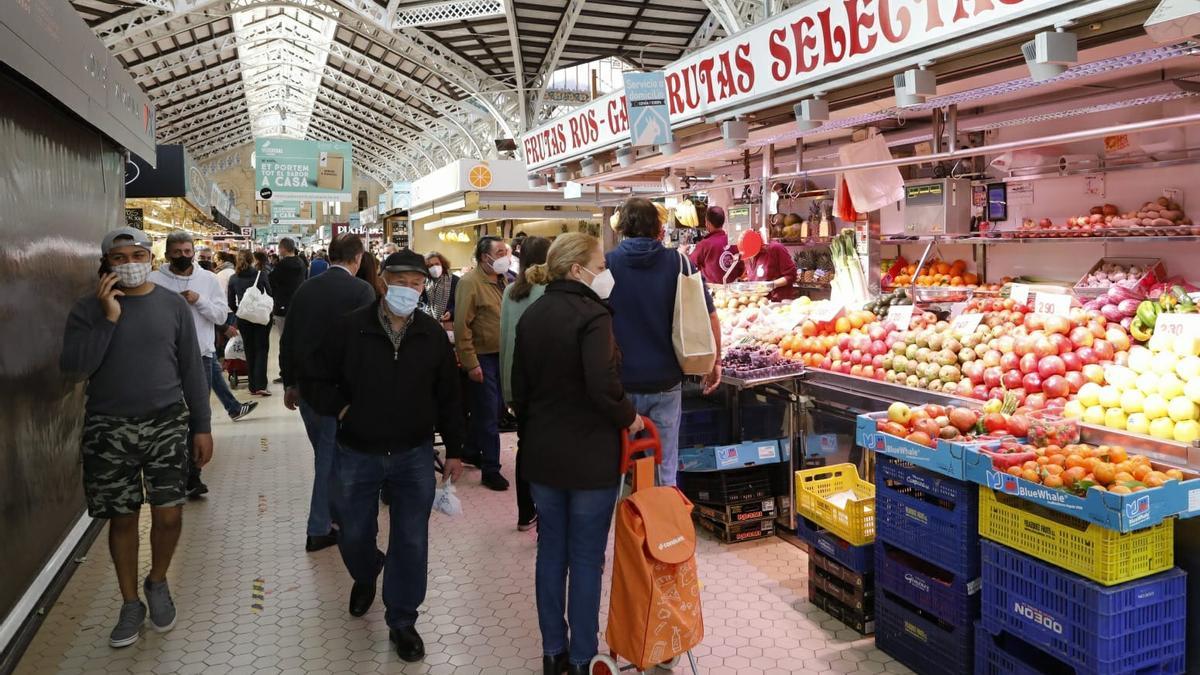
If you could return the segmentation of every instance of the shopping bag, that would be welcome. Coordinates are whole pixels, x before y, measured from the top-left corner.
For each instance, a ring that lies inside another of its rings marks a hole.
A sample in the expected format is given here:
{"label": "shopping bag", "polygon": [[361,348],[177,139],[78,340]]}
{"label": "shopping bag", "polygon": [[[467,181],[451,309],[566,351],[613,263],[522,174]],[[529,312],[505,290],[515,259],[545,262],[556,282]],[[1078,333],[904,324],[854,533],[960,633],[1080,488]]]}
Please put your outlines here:
{"label": "shopping bag", "polygon": [[240,334],[230,339],[226,345],[224,353],[224,358],[228,360],[246,360],[246,354],[242,337]]}
{"label": "shopping bag", "polygon": [[238,305],[236,315],[239,319],[243,319],[252,323],[266,325],[270,323],[274,305],[272,297],[258,288],[258,283],[261,276],[261,271],[255,278],[255,283],[245,291]]}
{"label": "shopping bag", "polygon": [[[868,169],[846,171],[843,175],[855,211],[864,213],[880,209],[885,206],[896,203],[904,198],[904,180],[898,168],[894,166],[887,166]],[[841,165],[846,166],[894,159],[882,135],[877,134],[863,141],[842,146],[838,152]]]}
{"label": "shopping bag", "polygon": [[695,554],[696,536],[691,514],[694,505],[675,487],[653,487],[654,463],[653,458],[642,458],[635,462],[635,491],[618,505],[615,530],[612,586],[606,640],[611,649],[644,672],[691,649],[702,641],[704,632]]}
{"label": "shopping bag", "polygon": [[683,373],[691,375],[705,375],[712,371],[716,360],[716,349],[702,279],[699,274],[695,274],[687,257],[680,253],[680,270],[677,283],[672,333],[674,351]]}
{"label": "shopping bag", "polygon": [[442,486],[436,489],[433,505],[434,510],[450,516],[460,516],[463,512],[460,499],[457,497],[455,488],[450,478],[448,477],[443,480]]}

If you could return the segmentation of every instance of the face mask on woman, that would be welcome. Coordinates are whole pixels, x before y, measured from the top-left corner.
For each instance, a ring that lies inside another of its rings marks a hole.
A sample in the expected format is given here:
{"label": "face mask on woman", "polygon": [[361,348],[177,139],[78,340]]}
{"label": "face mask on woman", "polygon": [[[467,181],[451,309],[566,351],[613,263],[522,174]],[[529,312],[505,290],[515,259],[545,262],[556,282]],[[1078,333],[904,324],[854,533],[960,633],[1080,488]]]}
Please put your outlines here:
{"label": "face mask on woman", "polygon": [[586,268],[580,267],[592,277],[589,287],[602,299],[608,299],[615,285],[615,280],[610,269],[606,269],[598,274],[594,273]]}
{"label": "face mask on woman", "polygon": [[407,316],[411,315],[417,306],[420,298],[420,292],[406,286],[393,285],[389,285],[387,289],[387,293],[385,297],[388,307],[393,313],[399,316]]}
{"label": "face mask on woman", "polygon": [[441,277],[443,270],[442,266],[439,264],[435,264],[428,267],[430,275],[433,279],[437,279]]}
{"label": "face mask on woman", "polygon": [[115,266],[112,270],[119,278],[119,285],[124,288],[135,288],[143,285],[146,281],[151,270],[151,262],[132,262]]}

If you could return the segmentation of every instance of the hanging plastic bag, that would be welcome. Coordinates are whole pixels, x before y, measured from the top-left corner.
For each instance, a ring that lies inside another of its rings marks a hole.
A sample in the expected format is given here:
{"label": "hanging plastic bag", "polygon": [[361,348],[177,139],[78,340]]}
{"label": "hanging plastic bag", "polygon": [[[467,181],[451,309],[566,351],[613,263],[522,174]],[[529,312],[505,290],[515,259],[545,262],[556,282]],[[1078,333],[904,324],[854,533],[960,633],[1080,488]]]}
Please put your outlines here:
{"label": "hanging plastic bag", "polygon": [[455,488],[448,477],[443,480],[442,486],[436,489],[433,505],[434,510],[445,514],[449,516],[460,516],[463,512],[460,499],[457,497]]}
{"label": "hanging plastic bag", "polygon": [[[877,167],[877,168],[846,171],[843,175],[855,210],[864,213],[880,209],[885,206],[896,203],[904,198],[904,180],[898,168],[894,166]],[[842,146],[839,151],[840,162],[842,166],[893,160],[892,155],[882,135],[877,134],[863,141]]]}
{"label": "hanging plastic bag", "polygon": [[224,358],[228,360],[247,360],[242,337],[239,333],[227,342],[224,353]]}
{"label": "hanging plastic bag", "polygon": [[857,221],[859,216],[854,204],[844,175],[839,175],[837,181],[837,189],[835,192],[834,215],[840,219],[848,223],[853,223]]}

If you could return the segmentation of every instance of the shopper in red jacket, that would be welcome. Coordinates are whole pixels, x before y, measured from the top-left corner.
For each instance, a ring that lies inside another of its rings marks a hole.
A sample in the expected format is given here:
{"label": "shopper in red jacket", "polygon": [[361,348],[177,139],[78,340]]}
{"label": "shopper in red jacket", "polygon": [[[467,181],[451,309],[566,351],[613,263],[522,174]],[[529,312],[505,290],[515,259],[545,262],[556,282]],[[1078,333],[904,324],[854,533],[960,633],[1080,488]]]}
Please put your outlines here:
{"label": "shopper in red jacket", "polygon": [[755,256],[745,261],[747,281],[763,281],[772,283],[772,289],[769,296],[770,301],[779,301],[793,299],[799,296],[799,290],[794,286],[797,276],[797,269],[789,251],[784,245],[777,242],[770,242]]}
{"label": "shopper in red jacket", "polygon": [[713,205],[706,210],[705,221],[707,236],[696,245],[689,258],[699,271],[706,282],[713,284],[721,284],[737,281],[743,273],[742,264],[737,262],[736,249],[729,246],[728,237],[724,229],[726,218],[725,210]]}

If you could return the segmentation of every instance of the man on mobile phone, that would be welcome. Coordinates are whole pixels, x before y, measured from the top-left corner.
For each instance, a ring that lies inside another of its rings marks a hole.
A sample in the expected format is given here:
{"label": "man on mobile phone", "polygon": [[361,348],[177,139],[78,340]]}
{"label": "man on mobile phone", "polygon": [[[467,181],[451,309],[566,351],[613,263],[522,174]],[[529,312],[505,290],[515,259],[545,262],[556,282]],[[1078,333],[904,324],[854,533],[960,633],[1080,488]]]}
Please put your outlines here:
{"label": "man on mobile phone", "polygon": [[151,241],[143,231],[127,227],[111,231],[103,238],[101,276],[96,294],[78,300],[67,319],[60,365],[66,377],[86,381],[87,403],[82,435],[84,489],[90,516],[109,519],[109,545],[123,602],[109,640],[111,647],[126,647],[136,642],[148,612],[138,593],[139,513],[144,500],[151,504],[152,567],[143,584],[152,628],[163,633],[175,625],[176,611],[165,577],[181,531],[181,515],[186,496],[189,427],[193,433],[192,453],[197,466],[204,467],[213,454],[207,381],[189,305],[182,295],[151,283]]}

